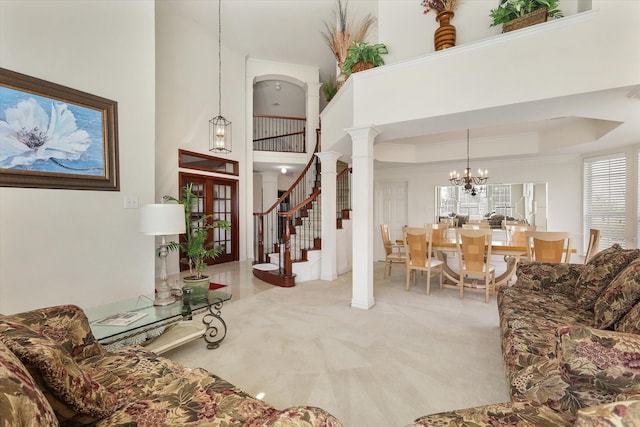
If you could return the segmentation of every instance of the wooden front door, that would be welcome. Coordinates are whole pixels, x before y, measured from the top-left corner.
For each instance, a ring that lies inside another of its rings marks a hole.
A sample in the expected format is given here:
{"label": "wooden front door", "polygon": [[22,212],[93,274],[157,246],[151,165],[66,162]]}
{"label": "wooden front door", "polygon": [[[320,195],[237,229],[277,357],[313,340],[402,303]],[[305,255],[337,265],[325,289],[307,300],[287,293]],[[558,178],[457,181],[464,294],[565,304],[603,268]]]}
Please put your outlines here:
{"label": "wooden front door", "polygon": [[[192,220],[197,223],[204,215],[213,215],[214,220],[228,220],[231,224],[230,231],[215,229],[210,230],[208,242],[224,247],[224,252],[216,258],[207,262],[210,265],[239,260],[239,244],[238,181],[210,176],[180,173],[179,178],[180,189],[191,183],[193,192],[198,197],[199,201],[197,208],[192,213]],[[181,264],[181,271],[189,267]]]}

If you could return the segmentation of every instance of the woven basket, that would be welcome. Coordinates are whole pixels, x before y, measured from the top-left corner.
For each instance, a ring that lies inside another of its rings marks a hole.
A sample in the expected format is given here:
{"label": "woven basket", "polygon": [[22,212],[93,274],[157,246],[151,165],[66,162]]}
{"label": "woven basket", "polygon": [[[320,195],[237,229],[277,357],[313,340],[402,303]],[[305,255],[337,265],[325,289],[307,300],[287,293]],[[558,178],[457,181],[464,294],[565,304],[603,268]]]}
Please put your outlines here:
{"label": "woven basket", "polygon": [[375,64],[368,62],[363,62],[362,61],[355,63],[351,68],[351,72],[354,73],[362,71],[369,69],[374,68]]}
{"label": "woven basket", "polygon": [[503,33],[519,29],[533,25],[545,22],[547,21],[548,12],[547,8],[541,8],[532,12],[512,20],[503,24]]}

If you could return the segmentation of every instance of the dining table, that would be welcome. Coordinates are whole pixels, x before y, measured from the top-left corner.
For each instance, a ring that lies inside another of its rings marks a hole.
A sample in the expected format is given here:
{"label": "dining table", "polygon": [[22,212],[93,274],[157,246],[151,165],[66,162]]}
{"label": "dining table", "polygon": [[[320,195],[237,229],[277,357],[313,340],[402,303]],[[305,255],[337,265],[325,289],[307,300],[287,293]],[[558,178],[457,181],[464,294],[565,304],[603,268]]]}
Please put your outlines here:
{"label": "dining table", "polygon": [[[495,290],[499,287],[508,285],[516,272],[517,265],[521,257],[527,257],[528,252],[527,247],[520,242],[516,242],[501,240],[492,240],[491,255],[502,255],[506,264],[506,268],[504,272],[495,278]],[[432,248],[435,252],[438,259],[444,261],[443,270],[445,276],[447,280],[443,283],[445,287],[458,289],[459,275],[458,271],[452,269],[450,263],[447,261],[449,253],[457,253],[457,247],[456,238],[446,234],[441,239],[437,238],[432,241]],[[571,248],[572,253],[576,253],[576,248]],[[396,242],[402,245],[402,239]],[[484,290],[484,286],[478,289]]]}

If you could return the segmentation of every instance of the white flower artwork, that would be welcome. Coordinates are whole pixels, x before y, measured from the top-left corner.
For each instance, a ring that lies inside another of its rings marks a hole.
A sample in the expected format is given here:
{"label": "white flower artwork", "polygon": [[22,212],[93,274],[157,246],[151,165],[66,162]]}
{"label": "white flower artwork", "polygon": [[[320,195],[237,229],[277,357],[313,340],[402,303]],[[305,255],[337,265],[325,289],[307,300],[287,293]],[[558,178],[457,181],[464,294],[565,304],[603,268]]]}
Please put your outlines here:
{"label": "white flower artwork", "polygon": [[49,116],[33,97],[19,102],[15,107],[7,108],[4,112],[5,119],[0,121],[0,168],[13,168],[21,166],[29,166],[39,161],[56,160],[78,160],[91,144],[91,139],[87,131],[77,129],[75,117],[66,104],[52,102]]}
{"label": "white flower artwork", "polygon": [[117,191],[119,187],[117,122],[117,102],[71,88],[5,69],[0,67],[0,187],[46,188]]}

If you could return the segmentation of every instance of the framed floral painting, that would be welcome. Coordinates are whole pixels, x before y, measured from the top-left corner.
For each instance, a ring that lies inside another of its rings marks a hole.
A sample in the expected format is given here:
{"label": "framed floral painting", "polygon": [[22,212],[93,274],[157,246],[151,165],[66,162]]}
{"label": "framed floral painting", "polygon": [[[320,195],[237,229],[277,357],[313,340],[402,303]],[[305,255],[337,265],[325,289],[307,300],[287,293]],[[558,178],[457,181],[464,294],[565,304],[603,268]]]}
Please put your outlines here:
{"label": "framed floral painting", "polygon": [[117,120],[117,102],[5,69],[0,68],[0,186],[16,187],[119,191]]}

